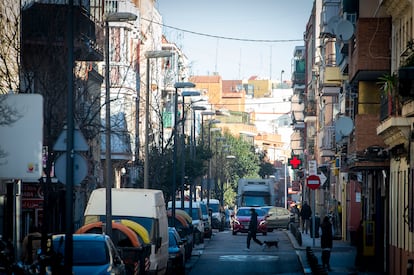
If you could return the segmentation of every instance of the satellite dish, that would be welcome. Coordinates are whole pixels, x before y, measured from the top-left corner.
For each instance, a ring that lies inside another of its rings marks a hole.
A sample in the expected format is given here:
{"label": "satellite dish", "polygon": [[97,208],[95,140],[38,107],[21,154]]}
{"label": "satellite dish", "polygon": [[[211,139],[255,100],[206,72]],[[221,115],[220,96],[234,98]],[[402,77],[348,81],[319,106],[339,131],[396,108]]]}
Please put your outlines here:
{"label": "satellite dish", "polygon": [[327,23],[327,29],[329,33],[334,34],[335,34],[336,29],[337,25],[341,19],[339,16],[334,16],[330,18]]}
{"label": "satellite dish", "polygon": [[342,40],[342,41],[346,41],[350,39],[352,36],[354,32],[354,27],[353,23],[347,20],[341,20],[337,23],[335,31],[336,37]]}
{"label": "satellite dish", "polygon": [[335,131],[342,136],[349,136],[349,135],[352,131],[354,126],[353,122],[351,118],[346,116],[341,116],[340,118],[336,120],[335,125]]}

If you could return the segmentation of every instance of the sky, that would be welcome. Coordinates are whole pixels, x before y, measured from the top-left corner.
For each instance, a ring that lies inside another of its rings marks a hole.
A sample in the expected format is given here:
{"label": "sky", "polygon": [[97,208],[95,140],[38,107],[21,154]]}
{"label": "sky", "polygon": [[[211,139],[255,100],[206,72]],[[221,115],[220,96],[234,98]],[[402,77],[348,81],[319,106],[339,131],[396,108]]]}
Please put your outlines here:
{"label": "sky", "polygon": [[155,3],[163,19],[164,33],[169,41],[176,44],[188,58],[191,66],[191,75],[211,75],[215,72],[219,73],[224,80],[243,79],[256,76],[277,81],[291,79],[293,53],[295,46],[304,46],[303,35],[312,10],[313,0],[174,0],[159,0]]}

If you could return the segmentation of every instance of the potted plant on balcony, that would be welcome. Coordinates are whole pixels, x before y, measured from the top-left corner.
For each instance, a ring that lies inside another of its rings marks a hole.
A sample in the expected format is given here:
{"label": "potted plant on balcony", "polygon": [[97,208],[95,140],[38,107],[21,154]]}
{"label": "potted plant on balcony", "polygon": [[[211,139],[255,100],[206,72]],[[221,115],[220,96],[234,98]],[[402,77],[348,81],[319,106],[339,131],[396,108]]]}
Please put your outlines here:
{"label": "potted plant on balcony", "polygon": [[382,86],[380,88],[383,94],[387,99],[388,105],[388,115],[394,114],[393,113],[394,107],[395,109],[395,115],[399,115],[400,113],[400,106],[401,102],[399,96],[397,88],[398,86],[398,77],[396,73],[391,73],[393,74],[386,74],[378,78],[379,82],[377,83]]}

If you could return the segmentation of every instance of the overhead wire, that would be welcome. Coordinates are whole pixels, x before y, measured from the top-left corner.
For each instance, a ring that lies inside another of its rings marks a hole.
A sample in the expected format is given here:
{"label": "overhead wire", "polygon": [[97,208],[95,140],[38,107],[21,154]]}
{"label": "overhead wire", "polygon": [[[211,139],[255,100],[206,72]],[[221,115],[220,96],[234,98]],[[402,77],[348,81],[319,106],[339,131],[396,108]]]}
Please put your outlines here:
{"label": "overhead wire", "polygon": [[188,33],[201,36],[219,39],[228,40],[239,41],[248,42],[269,43],[275,43],[292,42],[296,42],[303,41],[303,38],[299,39],[256,39],[242,38],[232,37],[222,36],[204,33],[188,30],[176,27],[153,21],[154,20],[143,18],[140,19],[168,28]]}

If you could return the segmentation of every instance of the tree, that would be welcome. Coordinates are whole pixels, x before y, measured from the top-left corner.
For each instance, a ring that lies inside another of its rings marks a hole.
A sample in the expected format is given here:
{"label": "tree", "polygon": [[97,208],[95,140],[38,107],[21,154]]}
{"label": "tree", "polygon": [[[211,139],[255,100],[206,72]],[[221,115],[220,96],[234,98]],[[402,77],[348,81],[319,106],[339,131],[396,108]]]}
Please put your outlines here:
{"label": "tree", "polygon": [[20,17],[19,2],[12,0],[5,0],[0,2],[0,77],[0,94],[5,94],[11,91],[18,91],[20,88],[19,76],[20,58],[20,33],[19,29],[20,23]]}

